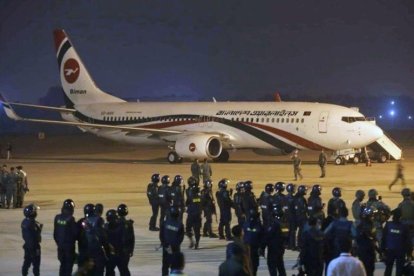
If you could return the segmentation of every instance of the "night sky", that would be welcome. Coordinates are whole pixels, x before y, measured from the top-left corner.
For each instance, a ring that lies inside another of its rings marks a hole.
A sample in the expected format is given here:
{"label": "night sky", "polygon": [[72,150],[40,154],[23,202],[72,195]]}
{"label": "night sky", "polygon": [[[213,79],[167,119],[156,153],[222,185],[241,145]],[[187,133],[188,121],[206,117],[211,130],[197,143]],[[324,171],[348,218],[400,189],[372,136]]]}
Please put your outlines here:
{"label": "night sky", "polygon": [[279,91],[283,95],[310,95],[314,96],[341,95],[404,95],[414,97],[414,0],[316,1],[235,1],[231,0],[209,1],[97,1],[10,1],[0,0],[0,91],[13,101],[37,103],[40,97],[44,97],[50,87],[60,85],[52,33],[55,28],[65,29],[92,76],[100,88],[122,98],[143,99],[209,100],[214,96],[219,100],[260,99]]}

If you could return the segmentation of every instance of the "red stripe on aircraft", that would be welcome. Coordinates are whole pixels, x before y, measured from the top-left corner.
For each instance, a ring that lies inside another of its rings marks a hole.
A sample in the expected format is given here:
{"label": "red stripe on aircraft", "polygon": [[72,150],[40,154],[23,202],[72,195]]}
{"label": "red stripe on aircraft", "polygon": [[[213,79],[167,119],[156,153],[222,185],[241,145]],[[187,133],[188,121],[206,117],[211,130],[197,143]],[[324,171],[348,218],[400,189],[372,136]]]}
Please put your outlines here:
{"label": "red stripe on aircraft", "polygon": [[54,30],[54,40],[56,52],[57,52],[62,42],[66,37],[66,35],[63,30],[59,29],[55,29],[57,30]]}

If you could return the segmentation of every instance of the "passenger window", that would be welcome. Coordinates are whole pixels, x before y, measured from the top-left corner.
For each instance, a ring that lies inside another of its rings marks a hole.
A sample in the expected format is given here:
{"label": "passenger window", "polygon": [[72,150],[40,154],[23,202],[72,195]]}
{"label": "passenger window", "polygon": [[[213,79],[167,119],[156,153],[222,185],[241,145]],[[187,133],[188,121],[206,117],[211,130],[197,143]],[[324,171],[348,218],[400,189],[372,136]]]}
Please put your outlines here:
{"label": "passenger window", "polygon": [[269,123],[269,118],[266,118],[266,122]]}
{"label": "passenger window", "polygon": [[256,118],[256,123],[260,122],[259,121],[259,118]]}
{"label": "passenger window", "polygon": [[284,118],[281,118],[281,123],[284,123]]}
{"label": "passenger window", "polygon": [[273,124],[275,120],[274,119],[273,117],[271,120],[271,121]]}
{"label": "passenger window", "polygon": [[299,118],[297,118],[296,121],[296,123],[299,123]]}
{"label": "passenger window", "polygon": [[301,123],[304,123],[304,118],[302,118],[301,121]]}

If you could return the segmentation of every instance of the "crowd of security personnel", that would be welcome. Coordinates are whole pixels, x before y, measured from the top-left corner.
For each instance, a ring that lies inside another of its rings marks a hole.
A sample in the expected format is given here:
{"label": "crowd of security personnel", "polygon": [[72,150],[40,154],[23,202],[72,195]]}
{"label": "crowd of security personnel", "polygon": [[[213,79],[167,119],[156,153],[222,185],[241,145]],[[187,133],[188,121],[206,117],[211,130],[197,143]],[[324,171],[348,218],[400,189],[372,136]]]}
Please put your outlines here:
{"label": "crowd of security personnel", "polygon": [[[78,265],[78,269],[75,275],[105,275],[115,275],[115,268],[118,268],[120,275],[131,275],[128,266],[130,258],[133,254],[134,250],[135,240],[133,221],[127,218],[128,212],[128,208],[125,204],[121,204],[116,209],[109,209],[106,213],[106,223],[103,217],[103,204],[93,204],[89,203],[84,206],[84,217],[76,221],[73,215],[74,214],[75,204],[72,199],[68,199],[63,202],[60,214],[56,215],[54,222],[54,226],[53,237],[57,246],[57,255],[60,262],[59,275],[72,275],[73,268],[75,261]],[[24,260],[22,268],[22,275],[27,275],[31,264],[35,276],[40,275],[41,247],[40,248],[42,225],[36,219],[38,207],[34,204],[30,204],[24,208],[23,212],[25,217],[21,224],[22,234],[24,242]],[[78,250],[76,254],[76,242]]]}
{"label": "crowd of security personnel", "polygon": [[[231,240],[240,239],[232,234],[231,224],[233,211],[237,219],[237,225],[243,233],[240,243],[242,249],[247,257],[239,260],[249,263],[241,263],[247,275],[256,275],[259,264],[260,255],[264,256],[267,247],[267,263],[270,275],[286,275],[283,259],[285,249],[300,251],[297,267],[308,275],[322,275],[329,263],[340,255],[339,241],[346,239],[353,239],[353,254],[359,258],[364,265],[367,275],[374,275],[376,261],[380,260],[386,263],[385,275],[391,275],[393,265],[396,261],[397,275],[403,275],[405,262],[411,258],[414,235],[414,203],[411,191],[406,188],[402,190],[403,202],[393,211],[382,200],[375,189],[368,190],[368,200],[365,202],[365,192],[361,190],[356,191],[354,201],[351,207],[353,220],[349,220],[349,210],[342,198],[342,193],[339,187],[332,188],[332,196],[326,206],[321,197],[322,187],[316,184],[311,187],[309,195],[307,186],[281,182],[267,184],[258,198],[254,194],[252,181],[237,182],[234,193],[229,187],[229,179],[223,179],[218,182],[218,189],[215,194],[219,210],[218,235],[220,239]],[[160,237],[163,254],[163,275],[168,275],[169,264],[168,259],[173,253],[180,252],[180,246],[186,234],[190,240],[190,248],[198,249],[201,235],[202,217],[206,217],[203,229],[203,237],[216,237],[212,229],[212,215],[217,216],[212,188],[212,180],[206,179],[200,192],[198,180],[192,176],[187,179],[188,189],[183,184],[183,177],[177,174],[171,184],[169,176],[153,174],[146,193],[153,210],[149,225],[150,231],[157,231],[161,228]],[[160,228],[156,226],[159,208],[162,212],[159,221]],[[183,215],[186,211],[187,217],[184,227]]]}
{"label": "crowd of security personnel", "polygon": [[29,191],[27,177],[27,173],[24,171],[22,166],[12,167],[8,168],[7,164],[3,164],[0,170],[0,207],[8,209],[13,208],[22,208],[25,194]]}

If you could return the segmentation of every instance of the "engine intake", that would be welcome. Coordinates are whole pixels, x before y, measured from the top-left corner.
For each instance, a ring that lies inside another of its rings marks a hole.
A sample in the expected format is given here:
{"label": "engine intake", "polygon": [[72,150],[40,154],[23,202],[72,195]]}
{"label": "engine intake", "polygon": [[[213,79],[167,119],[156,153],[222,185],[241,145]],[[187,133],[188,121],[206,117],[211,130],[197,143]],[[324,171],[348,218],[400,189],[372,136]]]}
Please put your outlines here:
{"label": "engine intake", "polygon": [[189,158],[196,158],[200,159],[209,158],[216,158],[221,155],[222,149],[222,144],[220,140],[217,136],[203,135],[190,135],[177,140],[175,146],[175,150],[180,157]]}

